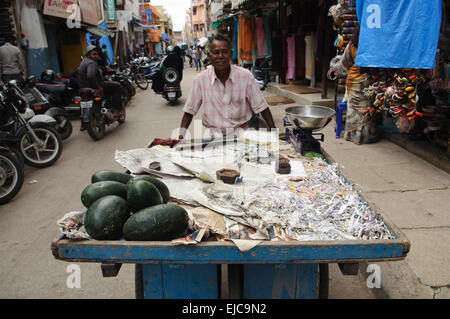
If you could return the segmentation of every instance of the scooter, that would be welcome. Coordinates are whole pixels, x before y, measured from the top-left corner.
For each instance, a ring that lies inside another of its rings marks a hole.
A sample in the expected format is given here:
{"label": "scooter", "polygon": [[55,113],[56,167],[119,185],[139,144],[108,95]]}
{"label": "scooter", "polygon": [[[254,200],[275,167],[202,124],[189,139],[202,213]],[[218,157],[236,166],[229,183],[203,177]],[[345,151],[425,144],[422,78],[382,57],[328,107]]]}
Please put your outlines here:
{"label": "scooter", "polygon": [[174,68],[166,68],[162,71],[163,73],[164,85],[162,93],[163,97],[172,104],[175,104],[177,101],[182,95],[181,87],[180,84],[178,71]]}

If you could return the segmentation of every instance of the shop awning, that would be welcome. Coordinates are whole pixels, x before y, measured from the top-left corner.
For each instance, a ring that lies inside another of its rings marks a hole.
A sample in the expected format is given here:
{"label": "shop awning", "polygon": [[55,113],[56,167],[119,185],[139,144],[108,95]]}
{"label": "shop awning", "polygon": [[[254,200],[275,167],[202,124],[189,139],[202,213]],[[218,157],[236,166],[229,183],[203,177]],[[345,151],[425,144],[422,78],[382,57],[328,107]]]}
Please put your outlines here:
{"label": "shop awning", "polygon": [[144,28],[145,29],[146,29],[150,30],[157,29],[161,26],[159,25],[149,25],[145,24],[137,23],[137,25]]}
{"label": "shop awning", "polygon": [[109,31],[99,27],[86,24],[82,24],[82,27],[88,32],[94,35],[99,37],[112,36],[112,35]]}
{"label": "shop awning", "polygon": [[229,15],[231,16],[228,16],[223,19],[217,21],[212,24],[212,29],[215,29],[219,27],[222,23],[233,19],[234,15]]}

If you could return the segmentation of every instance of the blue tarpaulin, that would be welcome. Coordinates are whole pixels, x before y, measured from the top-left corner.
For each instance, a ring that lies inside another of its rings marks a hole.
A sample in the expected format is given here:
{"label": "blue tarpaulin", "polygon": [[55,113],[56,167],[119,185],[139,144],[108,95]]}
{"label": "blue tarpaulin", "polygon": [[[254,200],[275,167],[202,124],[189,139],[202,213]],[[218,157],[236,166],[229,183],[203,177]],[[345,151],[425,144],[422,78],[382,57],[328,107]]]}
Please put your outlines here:
{"label": "blue tarpaulin", "polygon": [[440,30],[442,10],[442,0],[356,0],[356,7],[358,19],[360,23],[360,34],[357,54],[355,65],[364,67],[433,69],[435,65],[435,59]]}
{"label": "blue tarpaulin", "polygon": [[[99,41],[99,46],[102,47],[105,43],[107,47],[108,56],[111,62],[111,64],[114,60],[114,54],[110,39],[108,36],[104,36],[106,37],[101,37]],[[87,44],[89,45],[93,43],[95,39],[92,38],[92,34],[88,32],[87,31],[86,36]],[[107,25],[105,20],[103,20],[99,22],[98,26],[103,29],[108,30]]]}

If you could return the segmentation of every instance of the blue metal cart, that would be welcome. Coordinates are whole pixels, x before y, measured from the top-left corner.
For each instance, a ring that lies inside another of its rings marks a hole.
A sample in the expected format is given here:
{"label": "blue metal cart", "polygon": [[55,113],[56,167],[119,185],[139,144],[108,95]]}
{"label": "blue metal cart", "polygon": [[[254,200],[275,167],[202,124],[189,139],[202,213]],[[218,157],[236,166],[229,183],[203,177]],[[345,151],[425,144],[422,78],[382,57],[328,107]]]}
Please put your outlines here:
{"label": "blue metal cart", "polygon": [[339,263],[342,269],[356,269],[357,263],[401,260],[405,258],[410,246],[409,241],[391,225],[389,226],[399,238],[388,240],[352,241],[279,242],[264,242],[247,252],[241,252],[234,244],[227,242],[205,242],[191,246],[175,246],[168,242],[95,241],[75,241],[59,238],[52,243],[52,252],[57,259],[73,262],[93,262],[102,264],[103,275],[107,277],[116,276],[122,263],[136,263],[136,298],[167,298],[171,299],[220,298],[222,284],[221,265],[228,264],[228,277],[229,296],[233,298],[311,298],[326,297],[328,277],[327,269],[328,263]]}
{"label": "blue metal cart", "polygon": [[[326,298],[328,294],[328,263],[338,263],[343,275],[356,275],[359,263],[369,263],[401,260],[405,258],[410,248],[410,244],[406,237],[378,210],[389,230],[397,238],[386,240],[318,241],[265,241],[247,252],[242,252],[231,242],[206,241],[195,245],[174,245],[169,242],[137,242],[120,240],[112,241],[73,241],[65,239],[61,235],[52,242],[51,249],[56,259],[72,262],[86,262],[101,263],[103,277],[113,277],[117,275],[123,262],[135,264],[135,285],[137,298],[161,299],[214,299],[223,297],[223,285],[226,289],[228,298],[261,299],[303,299]],[[329,162],[334,162],[328,154],[322,150]],[[225,268],[226,277],[222,275]]]}

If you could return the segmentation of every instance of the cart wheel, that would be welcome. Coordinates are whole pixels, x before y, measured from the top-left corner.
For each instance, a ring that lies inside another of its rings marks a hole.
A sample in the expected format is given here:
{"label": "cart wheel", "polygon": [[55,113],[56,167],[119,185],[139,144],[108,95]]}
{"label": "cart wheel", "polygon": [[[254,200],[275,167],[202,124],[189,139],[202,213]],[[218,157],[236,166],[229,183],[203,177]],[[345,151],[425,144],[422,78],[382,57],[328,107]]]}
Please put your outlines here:
{"label": "cart wheel", "polygon": [[136,264],[135,267],[135,295],[136,299],[144,299],[144,290],[143,281],[142,264]]}
{"label": "cart wheel", "polygon": [[319,299],[328,299],[329,283],[329,265],[326,263],[322,264],[319,264]]}

